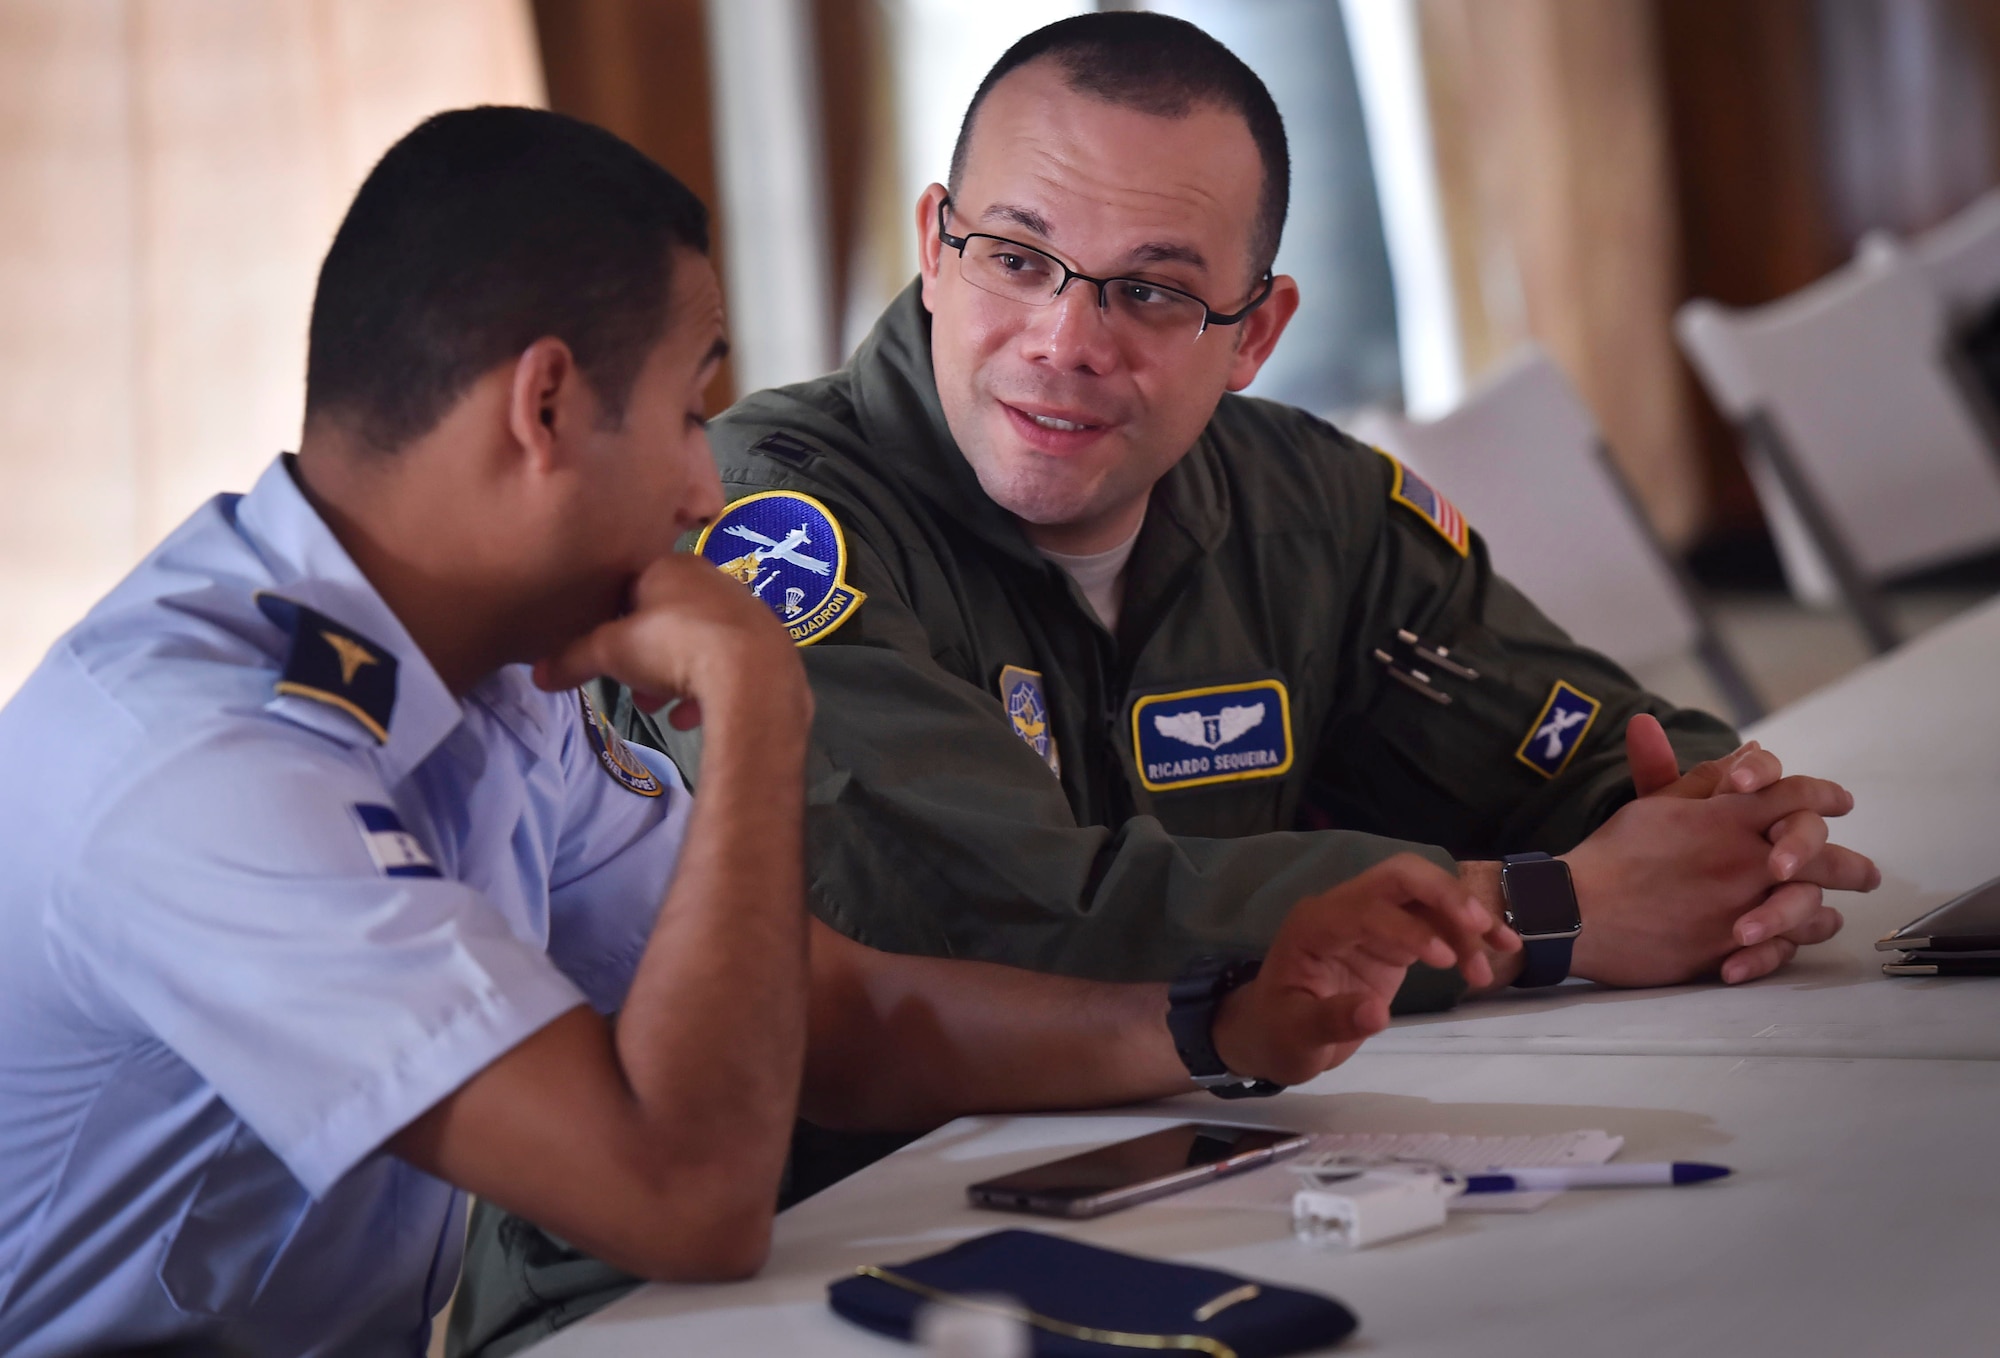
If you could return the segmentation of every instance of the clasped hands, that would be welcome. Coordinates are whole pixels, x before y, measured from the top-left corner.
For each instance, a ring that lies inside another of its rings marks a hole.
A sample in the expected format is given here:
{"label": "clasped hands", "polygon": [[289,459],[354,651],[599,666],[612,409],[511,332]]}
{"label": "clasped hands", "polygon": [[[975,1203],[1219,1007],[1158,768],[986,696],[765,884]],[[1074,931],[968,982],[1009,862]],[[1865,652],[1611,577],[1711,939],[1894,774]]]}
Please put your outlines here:
{"label": "clasped hands", "polygon": [[[1662,726],[1642,713],[1627,726],[1627,751],[1637,797],[1567,855],[1584,923],[1573,954],[1573,974],[1617,987],[1669,985],[1715,975],[1733,985],[1768,974],[1791,960],[1800,946],[1829,940],[1842,926],[1842,915],[1823,901],[1825,890],[1872,891],[1881,879],[1872,860],[1829,839],[1827,821],[1853,809],[1852,794],[1829,780],[1785,774],[1777,757],[1754,742],[1682,774]],[[1399,855],[1332,890],[1300,901],[1275,937],[1258,978],[1223,1001],[1214,1028],[1218,1053],[1233,1072],[1295,1084],[1339,1064],[1388,1020],[1388,1007],[1409,965],[1459,966],[1473,989],[1495,988],[1518,974],[1520,941],[1501,921],[1496,863],[1464,863],[1459,878],[1413,855]]]}
{"label": "clasped hands", "polygon": [[1799,946],[1826,941],[1838,932],[1844,920],[1822,897],[1826,890],[1872,891],[1882,879],[1871,859],[1829,840],[1827,821],[1853,809],[1852,795],[1832,781],[1785,773],[1777,757],[1754,742],[1682,774],[1659,721],[1642,713],[1627,724],[1627,751],[1637,797],[1567,855],[1585,925],[1575,945],[1573,973],[1602,983],[1623,986],[1671,985],[1715,974],[1732,985],[1767,975],[1791,959]]}

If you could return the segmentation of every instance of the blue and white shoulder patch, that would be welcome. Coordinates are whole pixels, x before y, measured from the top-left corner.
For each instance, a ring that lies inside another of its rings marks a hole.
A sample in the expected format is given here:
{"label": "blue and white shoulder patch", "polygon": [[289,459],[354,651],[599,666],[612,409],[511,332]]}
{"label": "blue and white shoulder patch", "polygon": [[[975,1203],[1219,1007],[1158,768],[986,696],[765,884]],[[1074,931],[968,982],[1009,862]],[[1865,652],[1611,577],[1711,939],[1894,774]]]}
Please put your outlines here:
{"label": "blue and white shoulder patch", "polygon": [[1218,783],[1281,776],[1294,762],[1287,689],[1280,679],[1267,679],[1238,684],[1208,687],[1137,698],[1132,707],[1133,744],[1140,782],[1150,792],[1166,792]]}
{"label": "blue and white shoulder patch", "polygon": [[584,729],[599,763],[614,781],[636,794],[647,797],[660,797],[665,789],[659,778],[630,748],[607,719],[595,707],[582,689],[577,689]]}
{"label": "blue and white shoulder patch", "polygon": [[811,496],[789,491],[757,493],[731,503],[699,537],[694,551],[747,586],[783,622],[796,645],[805,646],[824,638],[849,618],[867,596],[845,583],[846,551],[841,527],[825,506]]}
{"label": "blue and white shoulder patch", "polygon": [[1389,499],[1413,512],[1448,542],[1461,557],[1469,555],[1469,523],[1459,509],[1427,482],[1387,452],[1376,447],[1377,452],[1391,463],[1394,472]]}
{"label": "blue and white shoulder patch", "polygon": [[290,636],[291,644],[283,671],[275,685],[275,693],[303,698],[343,711],[361,725],[379,744],[386,744],[396,696],[398,661],[389,651],[323,613],[273,593],[260,592],[254,597],[261,613]]}
{"label": "blue and white shoulder patch", "polygon": [[1001,669],[998,681],[999,694],[1015,734],[1041,757],[1058,778],[1061,773],[1060,758],[1054,738],[1042,673],[1007,664]]}
{"label": "blue and white shoulder patch", "polygon": [[394,809],[384,804],[356,803],[351,807],[365,844],[378,869],[384,876],[438,878],[442,875],[420,842],[407,831]]}
{"label": "blue and white shoulder patch", "polygon": [[1517,752],[1517,758],[1547,778],[1553,778],[1564,770],[1592,726],[1601,706],[1600,702],[1563,681],[1557,681]]}

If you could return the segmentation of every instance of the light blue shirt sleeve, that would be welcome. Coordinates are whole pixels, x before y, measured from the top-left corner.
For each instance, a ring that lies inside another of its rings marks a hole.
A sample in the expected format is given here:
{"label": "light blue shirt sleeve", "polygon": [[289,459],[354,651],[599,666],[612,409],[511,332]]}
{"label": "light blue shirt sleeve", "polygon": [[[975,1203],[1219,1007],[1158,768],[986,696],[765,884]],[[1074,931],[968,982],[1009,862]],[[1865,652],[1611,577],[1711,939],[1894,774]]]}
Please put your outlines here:
{"label": "light blue shirt sleeve", "polygon": [[663,790],[659,798],[642,797],[605,774],[579,723],[569,723],[561,752],[566,784],[564,832],[552,867],[549,956],[584,992],[597,1012],[608,1014],[621,1007],[656,922],[678,859],[693,801],[673,763],[656,752],[625,744],[622,751],[651,769]]}
{"label": "light blue shirt sleeve", "polygon": [[533,941],[520,938],[474,887],[448,877],[391,873],[359,810],[391,800],[364,758],[300,729],[224,724],[152,756],[172,766],[135,768],[124,790],[107,795],[70,871],[56,883],[46,920],[53,960],[80,1007],[103,1025],[151,1030],[194,1068],[316,1197],[393,1134],[501,1054],[585,998]]}

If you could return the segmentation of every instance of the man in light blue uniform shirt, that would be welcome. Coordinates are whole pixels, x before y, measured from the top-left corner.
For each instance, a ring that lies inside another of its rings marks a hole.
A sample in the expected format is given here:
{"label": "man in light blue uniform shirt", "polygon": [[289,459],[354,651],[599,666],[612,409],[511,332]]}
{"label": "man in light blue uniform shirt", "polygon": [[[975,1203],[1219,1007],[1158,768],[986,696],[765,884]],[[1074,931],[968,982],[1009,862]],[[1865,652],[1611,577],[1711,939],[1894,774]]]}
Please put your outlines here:
{"label": "man in light blue uniform shirt", "polygon": [[[0,718],[0,812],[15,847],[0,894],[10,927],[29,909],[41,913],[44,945],[0,949],[0,1029],[8,1096],[0,1104],[0,1276],[9,1279],[0,1350],[57,1352],[95,1332],[100,1305],[140,1314],[245,1316],[355,1352],[391,1352],[424,1326],[456,1281],[462,1223],[452,1187],[374,1149],[496,1057],[579,1003],[615,1010],[651,931],[652,915],[630,907],[664,896],[691,803],[666,760],[613,746],[644,772],[607,774],[576,693],[548,695],[510,666],[456,700],[277,462],[247,496],[213,500],[67,636]],[[272,689],[297,639],[270,615],[310,607],[358,667],[394,667],[395,704],[384,741],[367,713]]]}
{"label": "man in light blue uniform shirt", "polygon": [[[368,177],[329,252],[314,299],[303,440],[247,493],[202,507],[58,644],[0,715],[0,1191],[0,1353],[31,1358],[154,1345],[264,1355],[417,1355],[459,1269],[463,1191],[473,1192],[642,1278],[740,1278],[763,1261],[795,1114],[841,1129],[921,1129],[963,1112],[1128,1103],[1197,1087],[1168,1027],[1164,984],[1110,985],[865,949],[807,917],[801,822],[812,702],[791,639],[748,589],[672,543],[722,508],[700,411],[726,345],[703,208],[680,183],[611,135],[547,112],[486,108],[437,116],[397,144]],[[1410,857],[1298,904],[1252,980],[1206,997],[1203,1081],[1296,1083],[1338,1063],[1381,1025],[1407,965],[1419,960],[1490,978],[1485,949],[1513,944],[1448,873]],[[619,740],[577,686],[607,675],[706,740],[698,790]]]}

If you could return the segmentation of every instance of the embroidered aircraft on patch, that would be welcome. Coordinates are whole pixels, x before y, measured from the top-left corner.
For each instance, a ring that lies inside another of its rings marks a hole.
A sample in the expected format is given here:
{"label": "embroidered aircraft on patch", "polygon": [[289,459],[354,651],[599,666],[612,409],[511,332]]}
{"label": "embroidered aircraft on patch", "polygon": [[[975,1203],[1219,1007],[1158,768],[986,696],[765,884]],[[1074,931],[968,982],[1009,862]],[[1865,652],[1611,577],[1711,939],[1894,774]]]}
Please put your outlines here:
{"label": "embroidered aircraft on patch", "polygon": [[826,507],[813,497],[787,490],[752,494],[730,504],[698,539],[694,550],[747,588],[783,622],[796,645],[807,645],[838,628],[867,597],[844,582],[846,551],[840,526]]}

